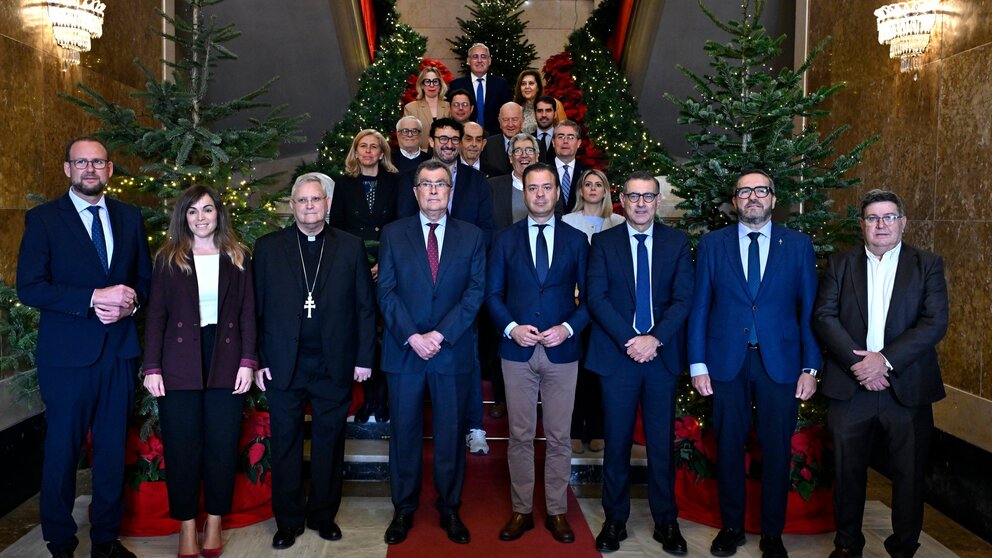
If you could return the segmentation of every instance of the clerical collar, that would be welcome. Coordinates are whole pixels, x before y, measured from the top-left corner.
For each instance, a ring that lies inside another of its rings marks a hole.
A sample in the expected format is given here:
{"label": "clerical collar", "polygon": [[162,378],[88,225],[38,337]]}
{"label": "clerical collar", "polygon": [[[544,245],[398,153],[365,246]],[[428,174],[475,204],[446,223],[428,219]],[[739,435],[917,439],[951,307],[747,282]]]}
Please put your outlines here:
{"label": "clerical collar", "polygon": [[323,238],[326,230],[326,226],[321,229],[316,235],[311,236],[307,234],[303,231],[297,226],[296,228],[301,240],[305,240],[309,242],[314,242],[318,240]]}

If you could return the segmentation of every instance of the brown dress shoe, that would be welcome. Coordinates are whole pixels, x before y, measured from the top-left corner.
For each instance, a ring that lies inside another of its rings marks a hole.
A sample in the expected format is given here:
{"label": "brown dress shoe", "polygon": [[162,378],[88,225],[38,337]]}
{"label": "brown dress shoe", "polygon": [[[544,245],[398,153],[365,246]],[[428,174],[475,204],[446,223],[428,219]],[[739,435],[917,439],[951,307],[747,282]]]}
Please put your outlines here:
{"label": "brown dress shoe", "polygon": [[525,532],[534,529],[533,517],[531,513],[524,513],[514,512],[511,517],[499,533],[500,540],[507,541],[512,541],[520,538]]}
{"label": "brown dress shoe", "polygon": [[595,438],[590,440],[589,447],[590,451],[595,452],[600,452],[604,450],[605,446],[605,441],[602,439],[597,439]]}
{"label": "brown dress shoe", "polygon": [[575,541],[575,535],[566,518],[566,514],[560,514],[552,515],[548,514],[546,517],[545,526],[551,533],[554,539],[563,543],[571,543]]}
{"label": "brown dress shoe", "polygon": [[584,442],[580,439],[571,439],[571,449],[574,454],[581,454],[585,452]]}

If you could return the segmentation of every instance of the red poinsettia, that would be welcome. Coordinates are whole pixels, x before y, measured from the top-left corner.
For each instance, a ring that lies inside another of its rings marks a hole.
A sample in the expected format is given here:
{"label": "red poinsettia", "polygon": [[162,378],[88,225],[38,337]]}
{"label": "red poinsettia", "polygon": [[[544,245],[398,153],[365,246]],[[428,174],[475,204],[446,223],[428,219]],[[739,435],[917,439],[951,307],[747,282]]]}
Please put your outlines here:
{"label": "red poinsettia", "polygon": [[260,462],[263,458],[266,452],[266,448],[264,444],[258,443],[254,443],[249,447],[248,454],[248,460],[250,465],[254,466]]}
{"label": "red poinsettia", "polygon": [[545,94],[552,96],[561,102],[568,117],[582,126],[583,141],[577,154],[577,159],[589,167],[600,169],[604,168],[605,158],[604,153],[595,147],[593,140],[589,136],[588,131],[584,125],[584,121],[588,108],[582,101],[583,91],[579,89],[571,72],[574,62],[570,53],[562,52],[551,57],[547,60],[542,70],[546,84],[544,90]]}

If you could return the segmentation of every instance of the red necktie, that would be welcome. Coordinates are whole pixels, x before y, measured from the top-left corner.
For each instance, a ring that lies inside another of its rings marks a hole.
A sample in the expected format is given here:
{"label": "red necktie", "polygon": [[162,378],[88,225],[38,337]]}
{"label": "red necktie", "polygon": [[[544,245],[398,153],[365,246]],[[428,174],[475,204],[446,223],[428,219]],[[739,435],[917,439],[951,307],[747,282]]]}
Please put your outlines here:
{"label": "red necktie", "polygon": [[439,249],[437,237],[435,231],[439,225],[438,223],[429,223],[430,230],[429,232],[427,246],[428,261],[431,272],[433,284],[436,284],[439,266]]}

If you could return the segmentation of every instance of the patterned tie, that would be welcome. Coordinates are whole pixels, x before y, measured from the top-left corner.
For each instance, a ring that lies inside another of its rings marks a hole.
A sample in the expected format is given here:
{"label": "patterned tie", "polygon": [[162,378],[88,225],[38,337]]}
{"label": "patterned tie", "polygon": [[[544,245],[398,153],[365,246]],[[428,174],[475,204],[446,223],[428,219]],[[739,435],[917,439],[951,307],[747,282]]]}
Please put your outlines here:
{"label": "patterned tie", "polygon": [[91,227],[91,238],[105,273],[109,273],[109,262],[105,236],[100,215],[100,206],[91,206],[86,209],[93,215],[93,219]]}
{"label": "patterned tie", "polygon": [[433,284],[436,284],[439,266],[439,249],[438,240],[435,232],[439,224],[437,223],[429,223],[428,225],[430,228],[427,245],[428,261],[431,272]]}
{"label": "patterned tie", "polygon": [[[748,274],[747,279],[748,289],[753,301],[756,297],[759,290],[761,280],[760,267],[760,257],[758,239],[760,236],[760,232],[752,232],[747,235],[751,239],[748,251]],[[758,341],[756,330],[756,322],[752,314],[752,325],[750,330],[748,343],[757,345]]]}
{"label": "patterned tie", "polygon": [[567,164],[563,166],[563,175],[561,180],[562,194],[562,199],[565,206],[565,212],[569,211],[569,206],[568,202],[571,182],[571,178],[569,170],[569,165]]}
{"label": "patterned tie", "polygon": [[636,304],[635,311],[635,328],[639,334],[645,334],[651,329],[653,320],[650,290],[650,273],[647,248],[645,242],[647,235],[642,233],[633,235],[638,242],[637,251],[637,269],[635,283]]}
{"label": "patterned tie", "polygon": [[535,254],[536,271],[539,282],[542,284],[544,283],[549,271],[549,253],[547,241],[543,230],[549,225],[545,224],[537,224],[538,230]]}
{"label": "patterned tie", "polygon": [[479,125],[485,128],[484,113],[485,103],[485,99],[483,83],[483,78],[477,78],[476,99],[476,107],[477,115],[476,120]]}

